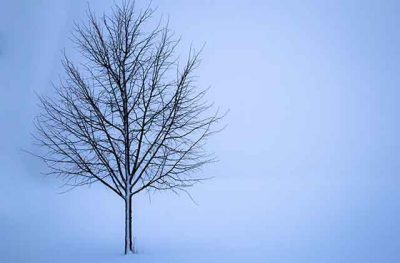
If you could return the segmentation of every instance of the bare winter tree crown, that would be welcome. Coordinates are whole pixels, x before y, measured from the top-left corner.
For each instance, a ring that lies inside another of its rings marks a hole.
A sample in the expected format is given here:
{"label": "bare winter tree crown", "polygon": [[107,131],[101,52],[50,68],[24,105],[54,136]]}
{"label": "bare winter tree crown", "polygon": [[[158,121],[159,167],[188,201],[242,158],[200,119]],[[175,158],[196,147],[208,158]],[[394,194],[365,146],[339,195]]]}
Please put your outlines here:
{"label": "bare winter tree crown", "polygon": [[73,38],[84,61],[79,63],[74,63],[65,55],[63,62],[66,77],[55,87],[56,95],[49,97],[40,96],[41,113],[37,116],[35,123],[38,133],[34,136],[45,152],[40,155],[50,169],[50,173],[63,177],[68,185],[73,187],[100,182],[125,200],[144,190],[183,190],[202,179],[194,174],[197,169],[214,160],[213,155],[206,152],[203,146],[209,136],[215,132],[214,126],[222,117],[204,98],[206,91],[196,89],[194,72],[199,62],[199,53],[191,51],[183,66],[179,66],[175,52],[179,42],[167,27],[161,23],[150,31],[148,20],[153,16],[153,10],[149,8],[137,12],[132,3],[128,3],[121,6],[116,6],[111,14],[98,18],[89,10],[88,15],[88,23],[76,26]]}

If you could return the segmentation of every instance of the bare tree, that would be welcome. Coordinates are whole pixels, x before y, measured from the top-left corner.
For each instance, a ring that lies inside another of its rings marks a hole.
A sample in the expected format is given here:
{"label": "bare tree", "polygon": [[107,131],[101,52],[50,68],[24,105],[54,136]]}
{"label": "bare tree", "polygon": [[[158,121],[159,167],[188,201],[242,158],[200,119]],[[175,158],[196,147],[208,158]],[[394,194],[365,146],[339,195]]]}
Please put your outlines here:
{"label": "bare tree", "polygon": [[137,12],[132,2],[119,6],[115,6],[111,14],[98,17],[88,10],[88,22],[82,25],[77,25],[73,38],[83,58],[79,63],[74,63],[65,55],[63,61],[65,76],[55,88],[55,96],[40,96],[41,113],[37,116],[35,123],[38,132],[35,137],[39,145],[43,146],[44,151],[39,155],[49,167],[49,173],[63,177],[71,187],[86,185],[99,182],[119,196],[125,204],[125,254],[135,251],[132,236],[132,197],[142,191],[161,190],[183,191],[203,179],[193,174],[197,169],[214,160],[213,154],[207,154],[203,147],[207,138],[216,131],[212,126],[222,118],[204,98],[205,90],[196,90],[194,71],[199,61],[198,53],[191,51],[183,66],[179,66],[175,54],[178,42],[168,28],[160,23],[149,30],[149,21],[153,14],[153,10],[149,8]]}

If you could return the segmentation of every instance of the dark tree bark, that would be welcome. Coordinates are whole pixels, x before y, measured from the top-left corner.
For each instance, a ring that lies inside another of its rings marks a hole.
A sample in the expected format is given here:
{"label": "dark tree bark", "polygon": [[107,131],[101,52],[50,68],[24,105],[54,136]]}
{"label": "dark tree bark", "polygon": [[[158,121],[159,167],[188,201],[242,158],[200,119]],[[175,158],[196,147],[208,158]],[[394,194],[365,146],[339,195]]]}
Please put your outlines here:
{"label": "dark tree bark", "polygon": [[149,192],[159,190],[184,191],[204,178],[196,177],[194,172],[214,159],[213,155],[206,152],[203,147],[207,138],[216,131],[213,127],[221,118],[217,111],[212,111],[212,105],[204,101],[205,90],[196,90],[194,71],[198,64],[198,53],[191,51],[184,65],[179,68],[175,54],[178,41],[174,39],[168,27],[159,25],[151,30],[148,21],[154,12],[149,8],[137,13],[132,2],[120,6],[116,6],[111,15],[97,18],[92,12],[88,11],[88,22],[83,25],[77,25],[73,38],[84,60],[74,64],[65,54],[63,61],[65,76],[55,88],[56,94],[52,97],[40,97],[42,112],[34,121],[38,131],[35,137],[44,150],[39,156],[45,161],[49,168],[49,173],[63,177],[67,185],[74,187],[99,182],[119,196],[125,204],[125,253],[134,252],[132,228],[132,197],[143,191]]}
{"label": "dark tree bark", "polygon": [[125,201],[125,253],[126,255],[129,251],[134,252],[133,236],[132,229],[132,197],[130,197],[126,200]]}

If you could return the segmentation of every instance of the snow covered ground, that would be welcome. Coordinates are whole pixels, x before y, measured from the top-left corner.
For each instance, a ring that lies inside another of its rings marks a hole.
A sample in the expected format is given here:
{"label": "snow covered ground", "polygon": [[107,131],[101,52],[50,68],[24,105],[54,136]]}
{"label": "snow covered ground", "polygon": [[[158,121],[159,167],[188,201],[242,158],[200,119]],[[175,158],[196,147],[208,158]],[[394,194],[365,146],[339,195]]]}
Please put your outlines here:
{"label": "snow covered ground", "polygon": [[13,161],[2,156],[3,171],[14,171],[13,175],[6,173],[0,187],[1,204],[0,221],[1,225],[0,252],[1,262],[19,263],[28,262],[36,263],[53,262],[274,262],[278,263],[297,262],[396,262],[395,256],[400,240],[396,234],[399,230],[400,208],[397,201],[400,197],[396,187],[383,178],[363,177],[328,176],[321,177],[309,175],[299,176],[287,175],[264,177],[251,176],[240,178],[216,178],[193,189],[193,195],[198,205],[194,204],[188,197],[171,194],[155,194],[150,202],[146,194],[135,199],[134,224],[138,255],[122,256],[123,242],[123,207],[121,201],[101,187],[85,188],[58,195],[59,190],[55,181],[49,178],[27,178],[28,171]]}

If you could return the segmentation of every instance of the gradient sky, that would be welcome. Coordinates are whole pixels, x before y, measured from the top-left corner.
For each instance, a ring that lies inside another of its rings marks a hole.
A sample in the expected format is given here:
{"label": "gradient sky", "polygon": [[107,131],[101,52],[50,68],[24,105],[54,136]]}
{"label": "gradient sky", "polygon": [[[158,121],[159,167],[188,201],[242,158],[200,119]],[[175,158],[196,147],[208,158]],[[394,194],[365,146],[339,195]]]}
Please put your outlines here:
{"label": "gradient sky", "polygon": [[[216,178],[193,189],[193,194],[199,206],[194,205],[188,198],[165,194],[154,195],[149,203],[147,196],[138,197],[135,218],[139,248],[144,251],[143,262],[160,259],[186,263],[189,258],[203,262],[398,262],[400,242],[400,142],[399,105],[400,91],[400,3],[396,1],[212,1],[154,0],[152,6],[158,6],[157,16],[169,17],[171,27],[183,40],[180,48],[184,55],[191,44],[198,48],[205,44],[199,75],[199,87],[211,86],[208,98],[230,112],[226,119],[227,129],[210,141],[209,147],[218,154],[220,162],[205,169],[204,174]],[[60,181],[40,175],[44,168],[39,161],[20,150],[31,148],[32,119],[37,112],[35,92],[41,94],[51,92],[51,83],[61,74],[60,59],[63,49],[73,50],[69,38],[74,22],[85,18],[86,1],[0,0],[0,124],[0,252],[12,262],[50,262],[57,253],[73,256],[79,251],[94,251],[88,259],[99,252],[117,256],[122,245],[122,206],[114,196],[101,187],[86,188],[60,195]],[[112,7],[112,1],[89,1],[94,11],[102,13]],[[137,1],[139,6],[145,6],[148,1]]]}

